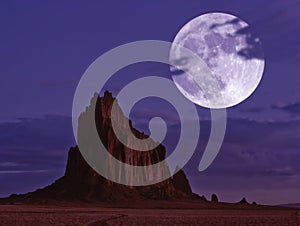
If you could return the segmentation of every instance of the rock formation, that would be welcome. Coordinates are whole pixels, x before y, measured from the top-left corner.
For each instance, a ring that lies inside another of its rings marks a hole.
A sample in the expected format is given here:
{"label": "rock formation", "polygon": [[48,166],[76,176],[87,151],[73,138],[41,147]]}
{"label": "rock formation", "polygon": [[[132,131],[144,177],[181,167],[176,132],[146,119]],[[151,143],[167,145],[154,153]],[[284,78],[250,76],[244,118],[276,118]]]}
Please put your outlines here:
{"label": "rock formation", "polygon": [[[51,185],[45,188],[23,195],[15,195],[9,199],[13,201],[33,202],[37,200],[51,200],[80,201],[96,202],[101,201],[121,201],[128,200],[132,201],[147,200],[192,200],[190,199],[205,200],[193,193],[185,174],[182,170],[178,169],[178,173],[164,181],[153,185],[136,187],[132,186],[127,186],[112,182],[97,174],[87,163],[79,150],[78,146],[69,148],[68,159],[65,174]],[[89,113],[94,114],[98,135],[104,145],[111,155],[120,161],[133,165],[145,166],[163,161],[166,157],[166,150],[164,146],[160,144],[155,148],[149,151],[144,152],[131,149],[124,145],[117,139],[112,127],[111,116],[111,111],[112,105],[115,100],[110,93],[106,91],[103,97],[99,98],[98,94],[94,96],[91,103],[96,100],[96,108],[94,113],[92,107],[87,107],[85,112],[80,116],[78,126],[90,126],[85,124],[85,119]],[[133,174],[127,175],[124,169],[112,166],[109,162],[105,162],[103,167],[112,175],[124,177],[129,183],[136,176],[140,181],[148,175],[135,175]],[[120,130],[123,130],[124,124],[128,122],[119,106],[117,105],[116,119]],[[153,172],[151,177],[156,177],[162,174],[167,174],[170,172],[166,164],[161,166],[158,172]],[[130,122],[130,129],[137,138],[144,139],[149,138],[145,134],[133,128]],[[83,142],[89,142],[90,137],[83,137]],[[133,141],[128,138],[128,143]],[[125,132],[122,136],[128,136]]]}
{"label": "rock formation", "polygon": [[216,194],[212,194],[211,198],[211,202],[218,202],[218,198]]}
{"label": "rock formation", "polygon": [[242,204],[249,204],[246,199],[247,198],[243,197],[242,200],[241,200],[237,203]]}
{"label": "rock formation", "polygon": [[185,193],[186,194],[192,194],[192,191],[188,180],[183,170],[182,170],[177,167],[176,172],[177,172],[173,177],[173,184],[175,188]]}

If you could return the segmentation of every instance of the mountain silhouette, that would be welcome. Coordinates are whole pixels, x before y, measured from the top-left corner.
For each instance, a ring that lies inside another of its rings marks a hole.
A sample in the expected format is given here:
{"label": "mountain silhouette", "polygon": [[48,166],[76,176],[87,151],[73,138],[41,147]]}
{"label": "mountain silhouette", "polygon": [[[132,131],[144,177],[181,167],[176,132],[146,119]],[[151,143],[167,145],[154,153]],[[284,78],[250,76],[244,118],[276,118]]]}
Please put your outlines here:
{"label": "mountain silhouette", "polygon": [[[196,200],[203,201],[206,199],[193,193],[188,180],[183,170],[177,168],[177,173],[172,177],[164,181],[152,185],[142,186],[128,186],[113,182],[100,175],[86,162],[77,146],[70,148],[65,173],[63,176],[47,187],[26,194],[18,195],[12,195],[4,200],[11,202],[40,203],[51,201],[68,201],[73,202],[77,201],[92,202],[114,202],[156,200]],[[138,151],[129,148],[118,140],[112,127],[111,116],[111,110],[115,99],[110,92],[106,91],[102,98],[96,93],[90,103],[96,103],[96,108],[92,109],[92,104],[79,116],[78,128],[82,127],[86,127],[85,120],[89,113],[95,114],[95,119],[98,135],[104,145],[110,154],[120,161],[129,164],[142,166],[151,165],[163,161],[166,157],[166,148],[161,144],[148,151]],[[133,176],[144,180],[147,176],[156,177],[162,174],[170,174],[167,164],[160,165],[159,172],[149,172],[153,175],[138,175],[127,174],[122,167],[112,165],[108,162],[103,162],[103,166],[109,175],[116,175],[122,177],[129,183]],[[118,124],[118,128],[122,131],[128,120],[124,115],[118,104],[115,118]],[[138,139],[146,139],[150,137],[132,127],[131,121],[129,121],[131,131]],[[126,132],[121,135],[126,138],[128,143],[134,142]],[[89,143],[90,136],[83,137],[80,142]],[[155,143],[151,138],[149,141]]]}

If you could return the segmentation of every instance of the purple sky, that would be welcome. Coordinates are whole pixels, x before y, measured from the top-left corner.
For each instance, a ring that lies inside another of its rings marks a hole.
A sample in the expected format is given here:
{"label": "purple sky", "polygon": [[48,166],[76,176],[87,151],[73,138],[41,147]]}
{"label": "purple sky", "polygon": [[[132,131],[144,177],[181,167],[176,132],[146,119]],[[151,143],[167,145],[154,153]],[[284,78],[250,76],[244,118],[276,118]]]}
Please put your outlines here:
{"label": "purple sky", "polygon": [[[221,151],[213,165],[206,172],[198,173],[197,167],[210,132],[210,118],[207,110],[197,107],[201,118],[201,133],[198,150],[185,168],[194,191],[210,197],[211,193],[217,193],[222,201],[238,201],[244,195],[250,200],[268,204],[300,202],[300,139],[300,75],[300,24],[299,20],[300,2],[287,0],[266,2],[260,1],[201,1],[183,0],[181,1],[118,1],[60,1],[56,4],[51,1],[1,1],[0,6],[0,59],[1,63],[0,72],[1,77],[0,90],[0,196],[6,196],[12,193],[22,193],[47,185],[63,175],[68,149],[74,142],[71,125],[71,112],[73,96],[77,85],[84,71],[97,57],[114,47],[128,42],[147,39],[154,39],[172,41],[179,29],[192,18],[207,12],[219,11],[233,14],[248,22],[262,41],[266,60],[265,72],[259,87],[252,96],[242,103],[228,110],[228,123],[226,136]],[[178,121],[173,109],[163,101],[155,99],[146,99],[135,106],[131,116],[137,128],[147,131],[147,123],[151,116],[164,116],[172,128],[164,143],[170,152],[178,135]],[[155,63],[145,63],[130,66],[122,70],[111,78],[106,86],[115,95],[129,82],[146,75],[159,75],[169,78],[168,66]]]}

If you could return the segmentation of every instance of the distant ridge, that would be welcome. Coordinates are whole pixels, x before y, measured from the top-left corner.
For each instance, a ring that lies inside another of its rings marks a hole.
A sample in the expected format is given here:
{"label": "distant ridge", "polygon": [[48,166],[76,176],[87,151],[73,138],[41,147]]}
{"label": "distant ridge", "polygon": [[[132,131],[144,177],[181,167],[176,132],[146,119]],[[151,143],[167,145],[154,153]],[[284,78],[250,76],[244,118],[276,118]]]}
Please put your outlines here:
{"label": "distant ridge", "polygon": [[294,208],[300,208],[300,203],[292,203],[288,204],[282,204],[279,206]]}

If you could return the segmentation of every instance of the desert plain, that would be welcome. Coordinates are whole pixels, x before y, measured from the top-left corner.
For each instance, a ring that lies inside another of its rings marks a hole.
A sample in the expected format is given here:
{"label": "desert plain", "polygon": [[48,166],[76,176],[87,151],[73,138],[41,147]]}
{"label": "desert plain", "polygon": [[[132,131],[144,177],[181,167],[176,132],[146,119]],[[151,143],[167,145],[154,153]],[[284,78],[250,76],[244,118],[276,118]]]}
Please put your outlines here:
{"label": "desert plain", "polygon": [[143,204],[129,207],[121,206],[118,207],[97,205],[93,206],[84,204],[44,205],[12,204],[0,205],[0,226],[8,225],[25,226],[29,225],[36,226],[57,225],[61,226],[66,225],[82,225],[93,226],[116,225],[214,225],[219,226],[226,225],[247,225],[258,226],[262,225],[285,226],[295,226],[300,225],[300,215],[298,210],[286,208],[261,206],[255,207],[249,206],[233,205],[225,207],[216,205],[214,208],[205,208],[205,206],[198,206],[194,203],[184,203],[176,203],[171,207],[162,203],[154,205],[145,203]]}

